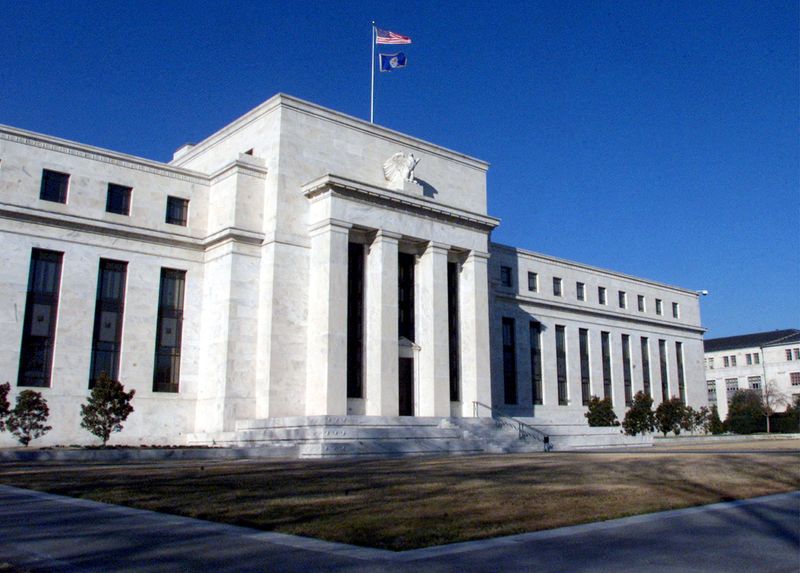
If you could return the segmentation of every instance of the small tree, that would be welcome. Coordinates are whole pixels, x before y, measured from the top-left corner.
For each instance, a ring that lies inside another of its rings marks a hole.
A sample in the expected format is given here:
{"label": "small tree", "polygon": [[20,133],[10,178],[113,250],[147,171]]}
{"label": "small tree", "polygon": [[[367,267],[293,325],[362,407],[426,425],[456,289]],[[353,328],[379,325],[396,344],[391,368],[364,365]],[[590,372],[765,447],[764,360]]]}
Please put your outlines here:
{"label": "small tree", "polygon": [[656,410],[655,414],[656,424],[656,428],[666,436],[669,432],[673,432],[676,436],[680,434],[681,427],[681,423],[684,418],[685,406],[678,397],[674,397],[661,403]]}
{"label": "small tree", "polygon": [[9,413],[6,422],[6,426],[17,438],[20,443],[27,447],[31,440],[41,437],[53,428],[45,423],[50,414],[46,401],[40,393],[30,390],[24,390],[17,395],[15,408]]}
{"label": "small tree", "polygon": [[638,434],[643,434],[653,432],[655,425],[655,415],[652,409],[653,399],[642,391],[638,391],[634,397],[633,404],[626,413],[622,425],[626,434],[634,436]]}
{"label": "small tree", "polygon": [[694,411],[694,428],[703,432],[707,434],[710,430],[710,420],[711,412],[707,406],[701,406],[698,411]]}
{"label": "small tree", "polygon": [[679,424],[681,429],[693,434],[697,427],[696,420],[696,416],[697,412],[690,406],[684,406],[681,419]]}
{"label": "small tree", "polygon": [[789,397],[786,393],[781,390],[774,380],[767,382],[763,388],[762,397],[763,410],[766,418],[767,428],[767,432],[770,433],[770,418],[779,408],[788,406],[790,404]]}
{"label": "small tree", "polygon": [[590,427],[606,427],[619,426],[619,422],[613,408],[612,402],[610,398],[605,398],[601,399],[593,395],[588,405],[588,412],[584,413]]}
{"label": "small tree", "polygon": [[725,422],[728,429],[733,432],[739,434],[749,434],[765,430],[765,425],[764,423],[765,413],[761,392],[757,390],[745,389],[735,391],[731,399],[728,411],[728,415]]}
{"label": "small tree", "polygon": [[134,410],[130,403],[134,396],[135,390],[125,393],[123,384],[110,378],[104,371],[95,383],[88,398],[87,403],[81,406],[82,421],[81,426],[101,439],[104,447],[112,433],[122,431],[122,424]]}
{"label": "small tree", "polygon": [[719,416],[718,409],[715,403],[710,409],[708,426],[708,430],[714,435],[722,434],[724,431],[724,427],[722,422]]}
{"label": "small tree", "polygon": [[5,383],[0,386],[0,432],[5,431],[6,419],[10,412],[10,404],[7,399],[10,391],[10,383]]}

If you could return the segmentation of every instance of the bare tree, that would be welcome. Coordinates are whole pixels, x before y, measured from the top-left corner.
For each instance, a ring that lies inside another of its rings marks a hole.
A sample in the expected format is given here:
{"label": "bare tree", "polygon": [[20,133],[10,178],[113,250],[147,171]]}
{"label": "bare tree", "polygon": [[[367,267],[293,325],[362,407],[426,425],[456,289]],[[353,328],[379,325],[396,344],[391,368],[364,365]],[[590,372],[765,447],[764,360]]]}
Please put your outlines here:
{"label": "bare tree", "polygon": [[787,406],[790,402],[789,397],[777,384],[774,380],[770,380],[765,385],[762,392],[763,409],[767,422],[767,432],[770,433],[770,417],[775,413],[776,409]]}

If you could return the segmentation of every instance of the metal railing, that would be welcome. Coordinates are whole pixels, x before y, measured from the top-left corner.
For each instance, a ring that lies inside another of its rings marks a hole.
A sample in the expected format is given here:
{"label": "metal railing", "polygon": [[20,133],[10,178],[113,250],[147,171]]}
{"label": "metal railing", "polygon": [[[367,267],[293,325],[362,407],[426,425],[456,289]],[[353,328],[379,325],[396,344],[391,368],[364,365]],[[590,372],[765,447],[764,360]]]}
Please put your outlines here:
{"label": "metal railing", "polygon": [[549,445],[549,436],[540,430],[515,418],[508,415],[493,407],[477,401],[473,401],[473,413],[474,417],[478,417],[480,407],[490,411],[497,425],[517,429],[519,433],[519,439],[525,439],[530,437]]}

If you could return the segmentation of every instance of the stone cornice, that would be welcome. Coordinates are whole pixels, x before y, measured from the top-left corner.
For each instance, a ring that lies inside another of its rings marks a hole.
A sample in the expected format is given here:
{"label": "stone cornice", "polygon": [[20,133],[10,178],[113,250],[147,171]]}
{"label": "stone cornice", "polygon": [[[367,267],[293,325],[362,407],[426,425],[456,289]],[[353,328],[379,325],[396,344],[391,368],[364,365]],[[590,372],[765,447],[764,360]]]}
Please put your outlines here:
{"label": "stone cornice", "polygon": [[359,199],[382,206],[388,206],[414,212],[424,216],[447,221],[454,224],[476,228],[488,233],[499,224],[499,220],[495,218],[441,205],[427,199],[415,197],[391,190],[381,188],[365,183],[352,180],[332,174],[327,174],[301,187],[303,193],[309,200],[330,192]]}
{"label": "stone cornice", "polygon": [[656,320],[644,317],[640,317],[622,314],[565,303],[559,303],[526,297],[511,293],[493,291],[494,296],[498,299],[526,307],[540,307],[554,310],[598,317],[606,320],[610,319],[633,323],[646,326],[680,330],[701,335],[707,331],[704,327]]}
{"label": "stone cornice", "polygon": [[90,160],[144,172],[201,185],[209,185],[209,179],[206,175],[187,169],[175,167],[162,163],[54,137],[7,126],[0,125],[0,140],[4,140],[40,148]]}
{"label": "stone cornice", "polygon": [[240,159],[231,162],[212,174],[209,179],[212,184],[216,184],[234,174],[242,174],[252,176],[261,179],[265,179],[268,172],[267,168],[263,164],[263,159],[258,162],[243,160],[240,155]]}

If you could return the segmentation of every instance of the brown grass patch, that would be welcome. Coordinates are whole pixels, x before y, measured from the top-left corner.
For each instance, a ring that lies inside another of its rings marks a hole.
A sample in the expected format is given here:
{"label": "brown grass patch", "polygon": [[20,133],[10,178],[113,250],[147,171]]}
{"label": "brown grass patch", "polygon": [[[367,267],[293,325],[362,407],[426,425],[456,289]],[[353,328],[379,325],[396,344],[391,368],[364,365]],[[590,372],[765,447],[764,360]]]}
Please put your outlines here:
{"label": "brown grass patch", "polygon": [[215,521],[356,544],[397,550],[532,531],[663,510],[800,489],[800,459],[795,444],[786,443],[783,451],[763,453],[575,453],[369,460],[176,462],[103,464],[91,463],[13,463],[0,465],[0,483]]}

